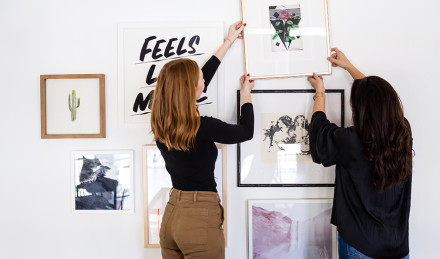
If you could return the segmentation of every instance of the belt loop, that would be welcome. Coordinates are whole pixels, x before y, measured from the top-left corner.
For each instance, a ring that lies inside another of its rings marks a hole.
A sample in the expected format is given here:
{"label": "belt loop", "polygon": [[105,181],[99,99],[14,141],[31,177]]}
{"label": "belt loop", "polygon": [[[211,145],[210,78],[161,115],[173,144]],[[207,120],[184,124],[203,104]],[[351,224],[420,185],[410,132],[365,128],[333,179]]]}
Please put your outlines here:
{"label": "belt loop", "polygon": [[180,202],[181,194],[181,190],[178,191],[178,196],[177,198]]}
{"label": "belt loop", "polygon": [[197,191],[194,191],[194,202],[198,201],[197,200]]}
{"label": "belt loop", "polygon": [[174,188],[173,186],[170,190],[169,195],[170,196],[171,196],[174,189]]}

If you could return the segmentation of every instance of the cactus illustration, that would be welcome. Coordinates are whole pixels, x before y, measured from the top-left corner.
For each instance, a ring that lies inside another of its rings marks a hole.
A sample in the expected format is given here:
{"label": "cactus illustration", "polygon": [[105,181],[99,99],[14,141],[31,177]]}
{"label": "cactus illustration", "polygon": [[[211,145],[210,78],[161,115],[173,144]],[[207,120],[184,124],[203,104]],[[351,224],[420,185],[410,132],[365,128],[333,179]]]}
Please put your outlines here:
{"label": "cactus illustration", "polygon": [[69,109],[71,113],[71,120],[72,122],[76,120],[76,113],[77,109],[80,105],[80,98],[76,99],[76,94],[75,90],[72,90],[72,94],[69,93],[68,101]]}

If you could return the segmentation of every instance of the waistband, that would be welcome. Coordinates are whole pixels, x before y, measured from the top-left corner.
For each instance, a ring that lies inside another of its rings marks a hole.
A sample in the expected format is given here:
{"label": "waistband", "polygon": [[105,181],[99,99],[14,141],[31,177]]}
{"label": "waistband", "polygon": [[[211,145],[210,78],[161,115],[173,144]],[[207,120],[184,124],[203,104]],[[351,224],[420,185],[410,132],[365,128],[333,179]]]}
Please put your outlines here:
{"label": "waistband", "polygon": [[170,192],[170,200],[174,200],[179,201],[183,200],[188,201],[195,201],[193,202],[200,201],[215,202],[219,202],[220,200],[218,193],[214,192],[206,191],[184,191],[173,188],[172,188]]}

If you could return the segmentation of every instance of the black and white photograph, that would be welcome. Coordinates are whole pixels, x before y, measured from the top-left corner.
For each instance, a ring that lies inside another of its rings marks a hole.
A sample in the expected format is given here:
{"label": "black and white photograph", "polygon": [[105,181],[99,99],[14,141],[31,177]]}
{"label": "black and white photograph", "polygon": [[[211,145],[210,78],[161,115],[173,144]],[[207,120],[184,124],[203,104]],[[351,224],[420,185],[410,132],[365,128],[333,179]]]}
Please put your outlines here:
{"label": "black and white photograph", "polygon": [[133,212],[133,151],[72,151],[73,180],[73,201],[73,210],[77,212],[86,211],[104,211]]}
{"label": "black and white photograph", "polygon": [[[252,100],[259,105],[254,105],[255,126],[253,139],[237,145],[237,160],[238,187],[309,187],[313,186],[320,187],[334,186],[334,167],[324,167],[319,164],[313,163],[310,152],[309,129],[313,112],[313,100],[314,90],[252,90]],[[328,119],[340,126],[344,126],[344,90],[336,89],[328,89],[326,93],[326,112]],[[236,100],[239,104],[239,92]],[[236,114],[238,119],[241,114]]]}

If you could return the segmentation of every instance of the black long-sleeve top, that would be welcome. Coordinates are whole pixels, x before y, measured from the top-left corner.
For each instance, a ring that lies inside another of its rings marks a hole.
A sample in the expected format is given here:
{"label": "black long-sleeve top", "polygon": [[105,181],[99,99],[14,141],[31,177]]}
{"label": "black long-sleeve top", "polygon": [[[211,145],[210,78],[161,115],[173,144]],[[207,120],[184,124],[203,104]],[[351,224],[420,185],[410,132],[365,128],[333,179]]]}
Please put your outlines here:
{"label": "black long-sleeve top", "polygon": [[382,192],[377,191],[373,185],[372,176],[374,164],[363,155],[363,146],[354,127],[341,128],[328,121],[325,113],[318,111],[313,114],[310,127],[310,148],[313,161],[327,166],[336,165],[336,172],[334,196],[331,223],[336,226],[344,241],[362,253],[373,258],[402,258],[409,253],[408,236],[411,191],[411,174],[405,181]]}
{"label": "black long-sleeve top", "polygon": [[[200,127],[196,135],[194,145],[189,151],[168,150],[164,144],[157,140],[156,143],[164,159],[167,171],[170,173],[172,182],[174,188],[185,191],[208,191],[217,192],[214,176],[214,172],[215,162],[217,158],[218,152],[215,142],[226,144],[233,144],[249,140],[253,137],[254,125],[254,120],[253,107],[251,103],[246,103],[241,106],[241,117],[238,125],[226,123],[216,118],[201,116],[201,122]],[[205,92],[221,61],[213,55],[203,67],[202,70],[205,81]]]}

